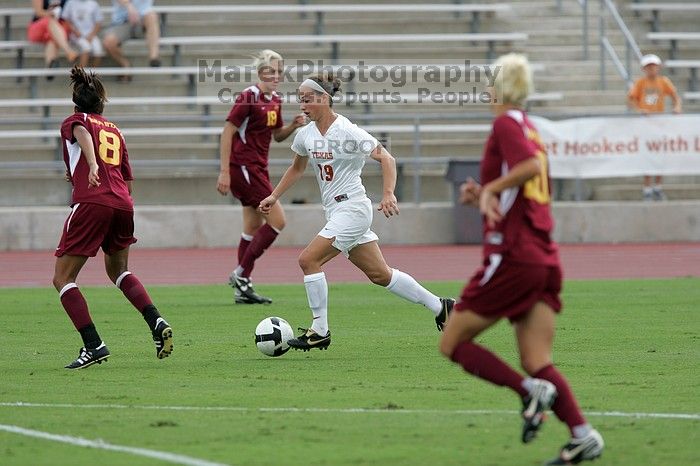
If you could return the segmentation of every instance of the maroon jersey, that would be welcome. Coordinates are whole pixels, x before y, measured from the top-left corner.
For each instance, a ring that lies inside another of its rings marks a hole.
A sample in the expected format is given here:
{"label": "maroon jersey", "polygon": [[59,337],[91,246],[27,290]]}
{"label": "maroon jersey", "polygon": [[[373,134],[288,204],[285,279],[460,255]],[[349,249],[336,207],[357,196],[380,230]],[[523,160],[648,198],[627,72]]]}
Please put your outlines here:
{"label": "maroon jersey", "polygon": [[238,128],[237,134],[234,135],[230,158],[230,164],[243,165],[255,164],[267,168],[269,147],[273,129],[281,128],[283,124],[281,109],[282,100],[278,93],[274,93],[268,97],[256,86],[249,86],[237,98],[226,120]]}
{"label": "maroon jersey", "polygon": [[[122,134],[114,124],[106,120],[100,114],[75,113],[63,121],[61,128],[61,134],[65,164],[71,175],[73,190],[71,205],[82,203],[98,204],[124,210],[133,211],[133,203],[126,182],[133,179],[129,163],[127,149]],[[91,188],[88,183],[89,166],[73,133],[73,128],[77,125],[84,126],[91,136],[97,163],[99,167],[98,171],[100,186]]]}
{"label": "maroon jersey", "polygon": [[500,193],[500,209],[505,218],[491,229],[484,220],[484,252],[485,258],[498,253],[502,258],[512,262],[528,264],[559,265],[558,250],[550,235],[554,224],[551,212],[550,183],[546,153],[536,130],[523,111],[517,110],[510,110],[495,119],[492,131],[486,145],[481,165],[481,184],[484,185],[506,174],[517,164],[529,158],[538,158],[542,168],[541,173],[521,186],[511,188]]}

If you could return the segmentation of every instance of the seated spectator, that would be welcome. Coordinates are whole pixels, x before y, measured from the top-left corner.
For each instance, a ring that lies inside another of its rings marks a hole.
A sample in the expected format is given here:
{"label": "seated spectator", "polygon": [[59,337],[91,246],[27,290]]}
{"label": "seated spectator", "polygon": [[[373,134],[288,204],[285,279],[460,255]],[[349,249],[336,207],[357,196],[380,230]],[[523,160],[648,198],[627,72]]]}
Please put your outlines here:
{"label": "seated spectator", "polygon": [[[105,49],[120,66],[129,67],[130,63],[123,53],[121,47],[125,40],[145,37],[148,49],[149,65],[155,67],[160,66],[159,51],[160,27],[158,14],[153,10],[153,0],[113,0],[114,10],[112,16],[112,25],[105,30],[103,42]],[[122,80],[129,80],[126,76]]]}
{"label": "seated spectator", "polygon": [[[681,100],[674,86],[669,78],[661,75],[661,69],[662,61],[657,55],[649,54],[643,56],[640,62],[644,75],[635,82],[628,94],[628,102],[631,108],[645,115],[664,112],[665,105],[664,101],[666,97],[671,97],[673,104],[673,113],[681,113]],[[666,199],[662,186],[662,177],[657,175],[652,186],[652,177],[645,174],[642,195],[643,200],[648,201],[655,200],[660,201]]]}
{"label": "seated spectator", "polygon": [[[65,54],[69,62],[72,63],[78,58],[78,54],[70,45],[68,41],[68,26],[64,21],[59,19],[61,15],[61,11],[65,0],[32,0],[32,5],[34,12],[34,17],[28,26],[27,35],[27,39],[31,42],[45,44],[45,63],[47,67],[54,68],[58,66],[58,49],[62,50]],[[53,76],[46,79],[53,79]]]}
{"label": "seated spectator", "polygon": [[100,7],[96,0],[68,0],[63,9],[62,17],[70,27],[71,31],[70,38],[71,42],[80,52],[80,67],[87,67],[91,55],[93,58],[92,66],[98,66],[101,59],[104,55],[104,50],[98,34],[101,28],[103,17]]}

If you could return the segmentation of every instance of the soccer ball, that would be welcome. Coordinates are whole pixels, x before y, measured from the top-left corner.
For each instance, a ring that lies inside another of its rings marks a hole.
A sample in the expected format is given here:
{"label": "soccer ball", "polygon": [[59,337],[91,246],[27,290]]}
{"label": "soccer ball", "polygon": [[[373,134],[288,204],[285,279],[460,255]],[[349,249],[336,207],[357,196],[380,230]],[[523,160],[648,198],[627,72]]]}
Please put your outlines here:
{"label": "soccer ball", "polygon": [[257,326],[255,332],[255,342],[258,349],[264,354],[271,357],[277,357],[282,355],[288,351],[289,347],[287,341],[294,337],[292,328],[286,320],[278,317],[268,317],[260,322]]}

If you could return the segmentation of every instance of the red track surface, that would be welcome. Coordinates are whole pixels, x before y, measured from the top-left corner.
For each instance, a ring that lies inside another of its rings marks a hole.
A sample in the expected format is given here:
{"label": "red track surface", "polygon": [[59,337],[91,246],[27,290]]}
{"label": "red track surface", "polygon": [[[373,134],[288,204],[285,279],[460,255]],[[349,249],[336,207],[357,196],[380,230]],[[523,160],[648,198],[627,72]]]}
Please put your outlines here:
{"label": "red track surface", "polygon": [[[561,252],[566,278],[573,279],[658,278],[689,276],[700,276],[700,243],[675,243],[671,244],[577,245],[561,245]],[[211,284],[224,283],[235,264],[235,249],[140,249],[136,246],[131,252],[130,269],[147,284]],[[419,280],[466,280],[480,262],[480,248],[475,246],[386,246],[382,248],[388,263],[392,266],[409,272]],[[0,252],[0,287],[25,286],[51,286],[54,262],[52,251]],[[272,247],[257,263],[253,278],[257,283],[301,283],[302,275],[296,260],[301,249]],[[367,280],[344,257],[339,256],[325,267],[330,282],[354,282]],[[86,285],[103,285],[109,283],[103,270],[102,260],[99,256],[90,260],[79,277],[79,283]]]}

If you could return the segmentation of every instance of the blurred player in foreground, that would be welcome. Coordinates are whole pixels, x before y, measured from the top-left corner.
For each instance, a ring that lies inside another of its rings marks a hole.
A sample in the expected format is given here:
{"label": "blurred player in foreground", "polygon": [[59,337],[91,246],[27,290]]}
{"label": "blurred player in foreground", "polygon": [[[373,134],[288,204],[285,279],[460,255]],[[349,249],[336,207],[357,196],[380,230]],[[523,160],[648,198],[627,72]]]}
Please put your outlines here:
{"label": "blurred player in foreground", "polygon": [[396,164],[394,158],[369,134],[332,109],[332,97],[339,89],[341,82],[330,75],[323,75],[303,81],[298,90],[302,110],[312,122],[296,134],[292,147],[296,157],[272,193],[260,203],[259,210],[268,216],[278,204],[278,200],[303,174],[310,160],[319,185],[327,222],[325,226],[300,255],[299,264],[303,272],[309,305],[313,315],[313,325],[299,337],[289,341],[289,346],[306,351],[314,348],[325,349],[332,343],[327,318],[328,288],[322,266],[341,252],[374,283],[411,302],[423,304],[434,314],[437,327],[441,330],[454,303],[450,298],[439,298],[424,288],[411,276],[387,265],[377,243],[379,237],[370,230],[373,216],[373,208],[361,180],[361,172],[368,156],[381,164],[383,179],[383,198],[378,208],[387,218],[400,213],[394,191],[396,180]]}
{"label": "blurred player in foreground", "polygon": [[[531,71],[526,57],[510,53],[500,58],[495,65],[500,68],[492,92],[492,108],[496,116],[481,162],[481,186],[470,179],[461,188],[461,202],[479,207],[484,216],[484,264],[470,280],[448,321],[440,345],[441,352],[468,372],[494,384],[507,387],[516,392],[523,402],[523,423],[522,442],[527,443],[534,439],[544,419],[544,412],[550,407],[569,428],[572,438],[561,450],[560,456],[548,464],[568,464],[596,458],[601,455],[604,445],[601,435],[586,421],[566,380],[553,364],[551,355],[555,324],[555,314],[561,310],[560,294],[562,277],[557,245],[551,239],[553,224],[550,202],[550,185],[547,158],[537,132],[521,108],[532,87]],[[524,377],[487,349],[473,342],[478,335],[502,319],[507,317],[514,327],[523,369],[531,377]]]}
{"label": "blurred player in foreground", "polygon": [[[670,97],[673,102],[673,113],[677,114],[681,113],[681,100],[673,84],[668,77],[661,75],[662,60],[656,55],[649,54],[643,56],[640,63],[644,76],[638,79],[631,88],[628,95],[628,102],[631,108],[644,115],[663,113],[665,108],[665,98]],[[642,195],[644,201],[658,201],[667,200],[662,187],[662,176],[654,176],[654,182],[652,186],[652,176],[645,174]]]}
{"label": "blurred player in foreground", "polygon": [[73,184],[72,210],[65,223],[59,245],[55,252],[56,260],[53,282],[65,310],[81,336],[84,344],[77,359],[65,367],[69,369],[81,369],[103,361],[111,355],[98,333],[89,312],[87,304],[76,283],[77,276],[89,257],[94,257],[99,249],[103,250],[107,275],[141,314],[150,328],[159,360],[166,357],[173,351],[172,329],[160,315],[140,281],[128,269],[129,246],[134,243],[133,202],[130,194],[132,177],[127,150],[122,134],[116,126],[102,117],[106,96],[102,81],[93,73],[87,73],[77,65],[71,72],[75,113],[64,120],[60,129],[68,180]]}
{"label": "blurred player in foreground", "polygon": [[283,73],[283,63],[281,55],[271,50],[261,50],[254,60],[253,65],[257,70],[259,82],[239,94],[226,120],[220,143],[220,172],[217,183],[217,191],[224,196],[229,192],[242,203],[243,229],[238,248],[238,267],[230,274],[229,283],[235,288],[235,302],[241,304],[270,304],[272,299],[258,295],[254,290],[250,278],[255,262],[275,240],[284,227],[286,221],[284,211],[279,204],[274,206],[265,218],[256,209],[260,202],[272,192],[268,168],[269,148],[272,136],[278,142],[283,141],[306,122],[303,115],[298,115],[291,124],[284,127],[282,117],[282,99],[276,91]]}

